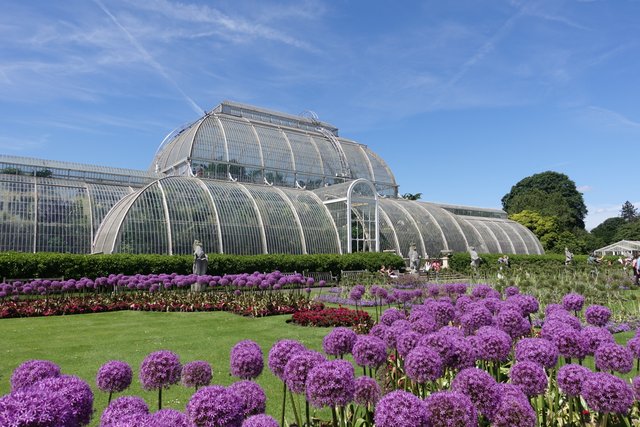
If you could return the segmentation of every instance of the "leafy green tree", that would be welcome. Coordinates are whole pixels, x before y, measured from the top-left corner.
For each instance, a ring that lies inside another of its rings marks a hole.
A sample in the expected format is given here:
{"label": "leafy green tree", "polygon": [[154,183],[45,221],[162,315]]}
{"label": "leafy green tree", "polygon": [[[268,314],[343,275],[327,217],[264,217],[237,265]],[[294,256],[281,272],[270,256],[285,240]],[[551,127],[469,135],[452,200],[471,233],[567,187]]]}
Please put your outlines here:
{"label": "leafy green tree", "polygon": [[627,240],[640,241],[640,220],[636,220],[624,224],[620,227],[618,229],[614,237],[616,239],[613,241]]}
{"label": "leafy green tree", "polygon": [[402,198],[409,200],[417,200],[421,199],[422,193],[406,193],[402,195]]}
{"label": "leafy green tree", "polygon": [[621,213],[620,216],[627,222],[633,221],[637,219],[638,219],[638,211],[632,203],[626,200],[621,209]]}
{"label": "leafy green tree", "polygon": [[556,216],[561,227],[567,230],[576,228],[584,230],[584,219],[587,213],[587,209],[582,194],[577,189],[575,184],[567,175],[551,171],[547,171],[524,178],[515,185],[511,189],[502,199],[503,208],[509,214],[514,214],[526,210],[538,211],[544,216]]}
{"label": "leafy green tree", "polygon": [[607,219],[600,224],[598,226],[591,230],[591,234],[597,238],[601,239],[604,245],[608,245],[615,242],[621,240],[615,238],[616,234],[621,227],[627,223],[622,217],[613,217]]}
{"label": "leafy green tree", "polygon": [[509,219],[517,222],[531,230],[541,242],[545,250],[550,250],[554,245],[560,231],[556,217],[552,216],[544,216],[538,212],[529,210],[524,210],[515,214],[509,215]]}

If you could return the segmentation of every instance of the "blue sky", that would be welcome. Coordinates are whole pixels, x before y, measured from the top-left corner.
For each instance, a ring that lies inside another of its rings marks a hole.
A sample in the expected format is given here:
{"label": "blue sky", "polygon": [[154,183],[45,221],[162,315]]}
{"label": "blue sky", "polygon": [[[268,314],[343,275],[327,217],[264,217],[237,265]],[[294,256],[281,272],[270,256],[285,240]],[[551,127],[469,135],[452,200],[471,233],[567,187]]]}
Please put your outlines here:
{"label": "blue sky", "polygon": [[582,191],[589,210],[587,229],[616,214],[627,199],[640,208],[638,186],[640,121],[640,0],[593,1],[533,0],[380,1],[308,0],[279,1],[105,0],[26,1],[1,0],[0,35],[0,153],[140,169],[146,169],[165,134],[228,99],[295,114],[309,110],[340,129],[340,135],[368,145],[389,162],[402,192],[423,193],[423,200],[498,208],[501,199],[520,178],[551,169],[569,175]]}

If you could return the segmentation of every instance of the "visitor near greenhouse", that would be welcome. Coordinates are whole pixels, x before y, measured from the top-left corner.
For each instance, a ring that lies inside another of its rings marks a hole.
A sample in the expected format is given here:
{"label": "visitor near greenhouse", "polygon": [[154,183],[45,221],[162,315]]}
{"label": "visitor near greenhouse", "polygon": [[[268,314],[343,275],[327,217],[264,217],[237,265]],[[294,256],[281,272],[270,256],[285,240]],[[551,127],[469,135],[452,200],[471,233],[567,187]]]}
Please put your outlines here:
{"label": "visitor near greenhouse", "polygon": [[568,247],[565,247],[565,266],[572,264],[573,258],[573,253],[570,251],[569,251]]}

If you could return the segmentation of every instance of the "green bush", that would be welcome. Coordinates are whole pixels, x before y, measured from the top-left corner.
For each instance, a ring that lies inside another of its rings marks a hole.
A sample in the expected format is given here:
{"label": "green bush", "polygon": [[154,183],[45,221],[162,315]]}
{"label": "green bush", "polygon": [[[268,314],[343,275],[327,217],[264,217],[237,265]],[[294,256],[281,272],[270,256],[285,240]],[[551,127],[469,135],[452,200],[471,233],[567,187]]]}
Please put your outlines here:
{"label": "green bush", "polygon": [[[531,272],[540,271],[554,271],[560,269],[565,268],[565,256],[562,254],[546,254],[544,255],[509,255],[511,269],[523,269]],[[449,265],[452,270],[459,272],[468,273],[471,271],[470,262],[471,262],[469,253],[454,253],[449,260]],[[503,254],[478,254],[482,260],[480,267],[480,271],[487,272],[497,272],[502,265],[497,261]],[[588,256],[584,255],[575,255],[570,268],[577,271],[591,271],[595,266],[587,263]],[[604,259],[597,267],[601,269],[611,268],[620,270],[621,266],[617,261],[617,257],[611,256]],[[611,261],[611,267],[607,264]]]}
{"label": "green bush", "polygon": [[[122,273],[127,275],[140,274],[166,273],[191,274],[193,258],[189,255],[138,255],[122,254],[100,255],[85,255],[50,253],[33,253],[2,252],[0,256],[0,279],[29,278],[48,278],[61,277],[78,279],[84,277],[93,278]],[[355,253],[346,255],[332,254],[300,255],[277,254],[245,256],[239,255],[209,254],[208,274],[214,275],[229,274],[259,271],[264,272],[279,270],[283,272],[329,271],[336,275],[342,270],[364,270],[377,271],[382,264],[398,269],[405,265],[401,257],[387,253]]]}

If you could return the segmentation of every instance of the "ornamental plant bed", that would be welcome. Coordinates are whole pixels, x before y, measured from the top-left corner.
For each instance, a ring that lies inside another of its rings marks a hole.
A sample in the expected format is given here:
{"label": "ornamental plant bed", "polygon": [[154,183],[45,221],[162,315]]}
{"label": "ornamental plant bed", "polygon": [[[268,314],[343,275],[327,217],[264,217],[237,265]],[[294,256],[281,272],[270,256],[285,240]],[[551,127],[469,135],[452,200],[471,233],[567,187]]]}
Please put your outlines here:
{"label": "ornamental plant bed", "polygon": [[337,308],[330,308],[303,310],[294,313],[291,319],[292,322],[303,326],[333,327],[344,326],[353,327],[365,325],[372,326],[372,320],[370,316],[367,312],[359,310],[354,310],[343,307]]}

